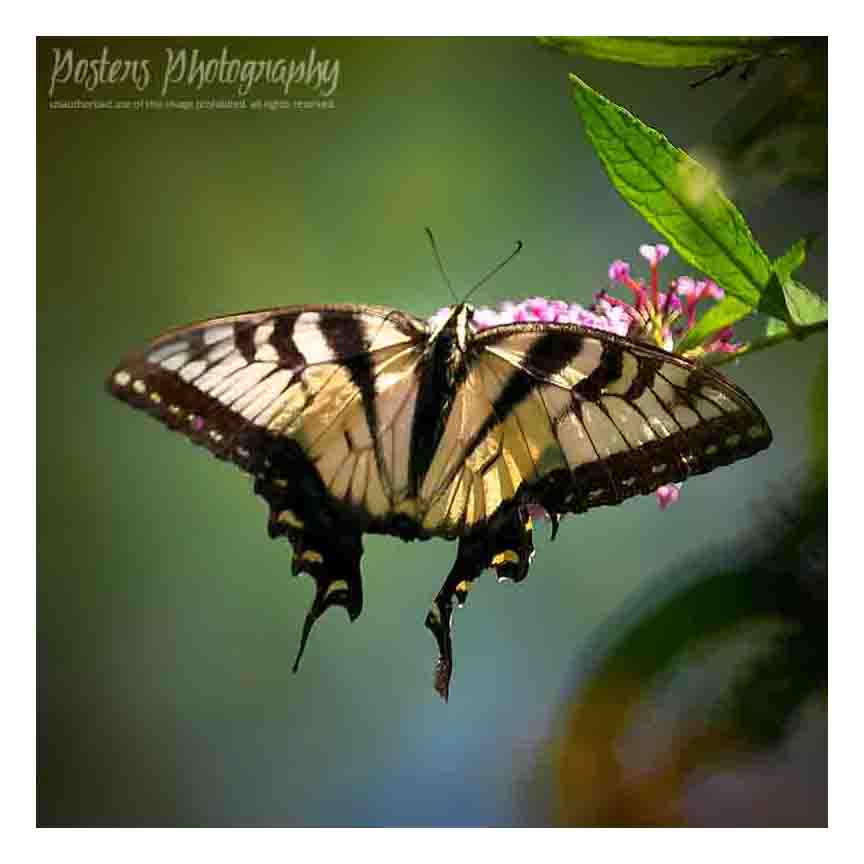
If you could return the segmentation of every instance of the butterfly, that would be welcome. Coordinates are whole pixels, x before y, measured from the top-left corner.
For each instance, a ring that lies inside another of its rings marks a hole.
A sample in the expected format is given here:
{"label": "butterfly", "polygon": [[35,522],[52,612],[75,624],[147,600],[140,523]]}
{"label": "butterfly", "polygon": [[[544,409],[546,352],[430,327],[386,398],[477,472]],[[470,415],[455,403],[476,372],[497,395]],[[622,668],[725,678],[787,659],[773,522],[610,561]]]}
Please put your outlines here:
{"label": "butterfly", "polygon": [[362,610],[361,558],[363,534],[389,534],[407,541],[438,537],[459,541],[455,563],[433,602],[425,622],[438,643],[435,688],[446,701],[453,668],[451,617],[483,570],[493,569],[501,580],[523,581],[534,553],[531,512],[546,511],[555,535],[561,516],[621,501],[756,454],[771,443],[770,427],[750,397],[721,374],[644,342],[573,324],[516,323],[479,330],[472,307],[462,301],[430,323],[396,309],[356,305],[293,306],[216,318],[167,332],[123,360],[107,378],[108,391],[252,475],[255,492],[269,504],[268,534],[289,539],[293,549],[293,573],[307,572],[315,581],[315,597],[305,620],[294,667],[296,671],[315,621],[330,607],[342,606],[353,621]]}

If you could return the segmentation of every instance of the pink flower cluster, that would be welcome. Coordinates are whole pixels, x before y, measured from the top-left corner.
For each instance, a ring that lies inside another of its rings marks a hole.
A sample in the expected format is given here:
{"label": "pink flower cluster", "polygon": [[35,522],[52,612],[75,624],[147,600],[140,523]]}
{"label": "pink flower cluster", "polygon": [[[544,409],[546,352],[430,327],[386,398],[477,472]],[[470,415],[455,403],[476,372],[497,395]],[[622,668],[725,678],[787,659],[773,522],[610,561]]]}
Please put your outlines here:
{"label": "pink flower cluster", "polygon": [[[633,297],[632,305],[617,298],[608,298],[611,303],[625,308],[632,321],[630,337],[649,339],[667,350],[674,351],[696,322],[697,305],[704,299],[719,301],[725,297],[725,291],[711,280],[698,280],[685,276],[672,280],[665,291],[660,290],[659,275],[659,264],[668,255],[669,247],[663,244],[640,246],[640,254],[649,262],[650,276],[648,284],[641,279],[634,279],[631,275],[629,262],[617,260],[610,265],[608,273],[611,284],[626,285]],[[734,335],[731,326],[714,335],[708,343],[683,353],[688,357],[695,358],[711,352],[735,353],[743,346],[732,341]]]}
{"label": "pink flower cluster", "polygon": [[[539,297],[533,297],[517,303],[504,301],[497,309],[485,307],[475,309],[472,323],[478,331],[505,324],[528,322],[572,323],[635,339],[646,340],[673,353],[696,322],[697,304],[704,300],[722,301],[726,293],[711,280],[697,280],[685,275],[669,282],[666,291],[660,289],[659,264],[670,253],[666,244],[644,245],[639,247],[639,254],[648,261],[650,274],[648,281],[633,278],[629,262],[622,260],[613,261],[608,270],[610,289],[601,291],[594,295],[594,302],[587,308],[579,304]],[[697,348],[682,352],[682,356],[695,359],[709,353],[736,353],[744,346],[735,342],[732,327],[727,327],[713,335],[707,342]],[[662,511],[679,500],[681,484],[667,484],[656,491],[659,506]],[[631,292],[632,302],[623,301],[608,292],[617,285],[623,285]],[[447,308],[440,310],[429,323],[439,323],[449,315]]]}
{"label": "pink flower cluster", "polygon": [[[703,300],[722,300],[726,293],[711,280],[697,280],[686,276],[670,281],[665,292],[659,288],[659,263],[669,254],[669,247],[663,244],[641,246],[639,252],[648,262],[650,269],[649,281],[633,279],[629,262],[616,259],[609,268],[610,289],[597,292],[590,307],[542,297],[532,297],[517,303],[509,301],[503,303],[496,309],[484,307],[475,309],[472,324],[479,330],[505,324],[526,322],[573,323],[636,339],[646,340],[673,352],[696,323],[697,305]],[[703,345],[685,352],[685,356],[693,359],[711,352],[735,353],[743,346],[733,341],[734,335],[730,326],[717,333]],[[610,292],[617,284],[628,288],[632,295],[632,303],[613,296]],[[432,321],[436,323],[448,317],[448,309],[440,309]]]}

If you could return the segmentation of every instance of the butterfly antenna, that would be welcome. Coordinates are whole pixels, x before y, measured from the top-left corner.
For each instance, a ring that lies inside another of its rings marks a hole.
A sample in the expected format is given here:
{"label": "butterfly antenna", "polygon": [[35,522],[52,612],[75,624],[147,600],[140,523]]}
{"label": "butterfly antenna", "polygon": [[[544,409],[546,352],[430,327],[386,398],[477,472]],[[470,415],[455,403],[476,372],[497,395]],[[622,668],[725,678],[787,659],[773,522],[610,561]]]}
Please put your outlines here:
{"label": "butterfly antenna", "polygon": [[466,302],[477,290],[494,276],[506,265],[519,254],[523,247],[522,240],[516,242],[516,248],[503,260],[475,284],[464,298],[462,302]]}
{"label": "butterfly antenna", "polygon": [[458,298],[453,290],[451,282],[446,272],[433,234],[430,228],[426,226],[425,230],[430,242],[435,259],[440,272],[454,300],[458,303]]}

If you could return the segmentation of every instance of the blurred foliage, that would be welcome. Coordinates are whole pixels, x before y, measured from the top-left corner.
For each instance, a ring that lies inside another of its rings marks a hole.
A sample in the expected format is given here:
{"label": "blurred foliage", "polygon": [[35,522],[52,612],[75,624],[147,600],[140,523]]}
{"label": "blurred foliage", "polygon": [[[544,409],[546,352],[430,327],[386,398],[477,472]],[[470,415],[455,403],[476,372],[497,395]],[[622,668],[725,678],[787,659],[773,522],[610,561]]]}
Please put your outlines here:
{"label": "blurred foliage", "polygon": [[828,38],[814,38],[796,44],[801,48],[781,61],[759,64],[758,73],[744,90],[738,104],[716,123],[713,139],[719,158],[728,164],[742,181],[758,184],[770,190],[788,184],[806,190],[822,191],[827,188],[828,154],[827,138],[828,118]]}
{"label": "blurred foliage", "polygon": [[[594,647],[601,657],[567,711],[566,725],[557,748],[561,819],[566,824],[636,825],[643,824],[686,824],[679,807],[689,781],[708,768],[741,760],[746,753],[779,744],[810,697],[827,695],[827,486],[809,493],[796,512],[782,516],[767,531],[771,542],[758,541],[762,549],[740,565],[711,573],[676,590],[658,604],[652,603],[653,587],[638,605],[652,609],[637,613],[629,624],[615,620],[606,628],[616,636],[607,648]],[[677,664],[694,661],[699,652],[737,639],[757,625],[771,625],[754,655],[740,662],[730,687],[707,710],[687,705],[687,693],[681,696],[687,720],[660,757],[636,778],[628,777],[626,759],[620,756],[621,742],[645,705],[657,697],[654,691]]]}
{"label": "blurred foliage", "polygon": [[541,44],[570,53],[580,54],[597,59],[652,67],[687,68],[748,64],[770,57],[794,55],[806,49],[809,40],[777,37],[711,36],[668,36],[638,37],[539,37]]}
{"label": "blurred foliage", "polygon": [[652,67],[711,68],[705,76],[690,85],[700,86],[738,70],[741,81],[747,83],[736,106],[715,125],[714,140],[718,155],[739,177],[774,188],[787,183],[824,190],[827,186],[827,128],[828,106],[827,81],[828,37],[680,37],[539,37],[544,46],[597,59]]}

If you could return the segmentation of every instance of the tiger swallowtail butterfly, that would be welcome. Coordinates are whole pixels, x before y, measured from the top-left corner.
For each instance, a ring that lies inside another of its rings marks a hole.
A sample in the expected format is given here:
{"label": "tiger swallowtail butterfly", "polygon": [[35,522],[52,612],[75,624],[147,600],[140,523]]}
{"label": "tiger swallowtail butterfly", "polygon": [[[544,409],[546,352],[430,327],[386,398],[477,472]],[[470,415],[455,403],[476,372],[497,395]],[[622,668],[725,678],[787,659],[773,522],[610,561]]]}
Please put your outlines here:
{"label": "tiger swallowtail butterfly", "polygon": [[349,305],[287,307],[217,318],[168,332],[125,359],[108,377],[109,392],[253,475],[255,492],[269,503],[269,536],[287,538],[293,547],[293,572],[312,575],[317,590],[302,631],[295,672],[314,622],[331,606],[343,606],[353,621],[362,611],[361,557],[363,533],[390,534],[407,541],[440,537],[458,541],[457,557],[424,622],[438,642],[435,688],[446,700],[453,664],[450,623],[454,603],[462,605],[474,580],[489,567],[503,580],[523,581],[533,555],[531,509],[543,508],[556,532],[561,516],[611,504],[755,454],[771,443],[769,424],[748,396],[717,371],[697,365],[647,343],[572,324],[534,323],[508,324],[480,331],[472,323],[473,309],[462,302],[431,324],[395,309]]}

